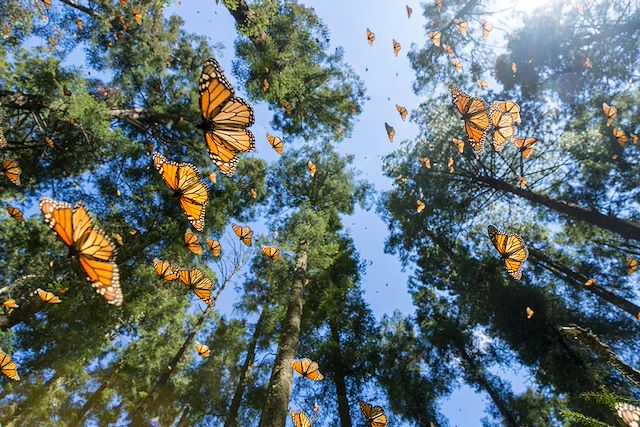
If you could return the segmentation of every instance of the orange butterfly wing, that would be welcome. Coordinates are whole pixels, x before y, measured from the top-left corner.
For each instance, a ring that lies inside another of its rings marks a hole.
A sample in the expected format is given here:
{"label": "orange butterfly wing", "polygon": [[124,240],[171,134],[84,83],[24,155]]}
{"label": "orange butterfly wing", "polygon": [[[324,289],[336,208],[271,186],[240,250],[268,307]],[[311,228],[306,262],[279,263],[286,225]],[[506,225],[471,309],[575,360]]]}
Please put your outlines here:
{"label": "orange butterfly wing", "polygon": [[387,424],[387,418],[382,407],[378,406],[374,406],[370,404],[360,400],[359,405],[362,413],[365,418],[371,427],[385,427]]}
{"label": "orange butterfly wing", "polygon": [[277,248],[272,246],[268,246],[262,245],[261,247],[263,251],[264,254],[269,258],[276,261],[280,259],[280,250]]}
{"label": "orange butterfly wing", "polygon": [[172,268],[168,260],[163,261],[157,258],[154,258],[153,262],[155,270],[158,276],[165,280],[170,281],[174,281],[178,279],[178,275],[176,271]]}
{"label": "orange butterfly wing", "polygon": [[465,123],[465,131],[474,151],[477,155],[484,151],[484,142],[490,124],[489,111],[486,102],[479,98],[473,98],[458,88],[453,86],[451,89],[452,101],[458,112]]}
{"label": "orange butterfly wing", "polygon": [[192,231],[188,229],[185,231],[184,242],[189,251],[197,255],[202,255],[203,251],[202,246],[197,237]]}
{"label": "orange butterfly wing", "polygon": [[195,268],[190,270],[180,270],[178,273],[180,281],[191,289],[196,295],[199,298],[209,306],[213,306],[214,302],[211,295],[211,291],[213,286],[213,282],[205,276],[201,269]]}
{"label": "orange butterfly wing", "polygon": [[242,227],[236,224],[232,224],[232,228],[235,233],[245,245],[250,246],[252,245],[252,239],[253,231],[247,226]]}
{"label": "orange butterfly wing", "polygon": [[207,244],[213,256],[217,257],[220,256],[221,252],[221,244],[217,241],[216,241],[209,238],[207,240]]}
{"label": "orange butterfly wing", "polygon": [[15,381],[19,381],[20,379],[17,370],[17,365],[14,363],[9,355],[0,350],[0,368],[3,374],[9,378]]}
{"label": "orange butterfly wing", "polygon": [[531,155],[532,151],[534,147],[538,141],[538,139],[534,137],[528,137],[526,138],[517,138],[514,140],[514,144],[520,151],[523,157],[527,160]]}
{"label": "orange butterfly wing", "polygon": [[521,236],[513,234],[506,234],[500,231],[490,224],[488,227],[488,234],[494,246],[500,254],[510,275],[518,281],[522,275],[522,266],[524,262],[528,257],[528,251]]}
{"label": "orange butterfly wing", "polygon": [[5,159],[2,163],[2,169],[4,174],[7,179],[14,184],[19,186],[21,184],[20,179],[22,171],[17,162],[13,160]]}
{"label": "orange butterfly wing", "polygon": [[295,360],[290,363],[294,370],[306,378],[315,381],[320,381],[324,379],[324,376],[320,373],[318,365],[316,362],[314,362],[307,358],[304,358],[299,361]]}

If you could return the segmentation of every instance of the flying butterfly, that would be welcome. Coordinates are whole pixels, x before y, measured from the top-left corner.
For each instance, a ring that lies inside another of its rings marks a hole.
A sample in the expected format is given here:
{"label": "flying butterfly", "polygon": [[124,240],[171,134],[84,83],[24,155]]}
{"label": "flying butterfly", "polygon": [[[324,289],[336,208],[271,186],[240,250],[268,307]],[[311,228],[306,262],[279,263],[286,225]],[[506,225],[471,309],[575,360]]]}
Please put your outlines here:
{"label": "flying butterfly", "polygon": [[638,143],[639,138],[636,134],[630,133],[630,136],[632,140],[632,142],[634,145]]}
{"label": "flying butterfly", "polygon": [[501,109],[497,103],[494,103],[490,111],[490,118],[493,129],[493,144],[495,151],[500,152],[506,143],[513,140],[515,136],[514,118],[512,114]]}
{"label": "flying butterfly", "polygon": [[75,23],[77,27],[79,30],[83,30],[83,24],[82,20],[78,18],[79,19],[76,19]]}
{"label": "flying butterfly", "polygon": [[613,128],[612,130],[612,134],[618,144],[622,147],[624,147],[628,140],[628,138],[625,133],[624,130]]}
{"label": "flying butterfly", "polygon": [[493,102],[492,106],[494,106],[502,111],[509,113],[513,116],[514,122],[517,124],[521,123],[520,106],[512,100],[506,101],[497,101]]}
{"label": "flying butterfly", "polygon": [[9,215],[16,220],[16,221],[21,222],[25,221],[24,218],[23,212],[19,209],[9,205],[6,209]]}
{"label": "flying butterfly", "polygon": [[142,23],[142,15],[141,11],[134,9],[132,12],[135,22],[139,25],[143,24]]}
{"label": "flying butterfly", "polygon": [[204,272],[198,268],[196,268],[189,270],[179,270],[178,275],[179,281],[190,288],[195,294],[199,298],[205,303],[210,306],[214,306],[214,302],[211,295],[211,291],[213,286],[213,282],[205,276]]}
{"label": "flying butterfly", "polygon": [[477,80],[478,85],[483,89],[486,90],[489,88],[489,84],[482,80]]}
{"label": "flying butterfly", "polygon": [[517,68],[518,70],[517,64],[514,62],[512,62],[511,69],[513,74],[515,75],[517,72]]}
{"label": "flying butterfly", "polygon": [[213,184],[216,184],[217,182],[217,175],[214,171],[210,172],[208,176],[210,180]]}
{"label": "flying butterfly", "polygon": [[469,23],[468,25],[468,21],[459,19],[455,19],[454,21],[459,31],[462,35],[466,37],[468,29]]}
{"label": "flying butterfly", "polygon": [[519,187],[522,189],[524,189],[527,183],[527,179],[524,177],[520,176],[519,179]]}
{"label": "flying butterfly", "polygon": [[457,138],[453,138],[452,141],[453,144],[456,148],[459,153],[462,154],[464,150],[464,141]]}
{"label": "flying butterfly", "polygon": [[484,143],[490,122],[488,107],[485,101],[479,98],[473,98],[460,89],[455,86],[451,88],[452,101],[465,124],[465,130],[471,146],[473,150],[476,154],[481,154],[484,150]]}
{"label": "flying butterfly", "polygon": [[215,257],[219,257],[221,253],[221,245],[218,241],[207,238],[207,244],[210,250],[211,254]]}
{"label": "flying butterfly", "polygon": [[253,135],[247,128],[254,124],[254,113],[249,104],[243,99],[234,96],[234,91],[218,62],[213,58],[208,58],[204,64],[199,83],[200,105],[202,121],[197,127],[204,131],[204,138],[212,160],[223,174],[230,176],[234,175],[238,161],[238,154],[254,150],[255,140]]}
{"label": "flying butterfly", "polygon": [[42,290],[42,289],[37,287],[36,292],[38,296],[43,302],[51,304],[57,304],[61,302],[61,299],[53,294],[52,292]]}
{"label": "flying butterfly", "polygon": [[200,179],[200,174],[194,165],[187,163],[177,163],[167,160],[161,153],[153,152],[153,161],[158,171],[161,175],[163,179],[174,192],[174,196],[179,198],[179,203],[185,215],[195,229],[201,232],[204,228],[205,222],[205,208],[209,200],[208,188],[204,182]]}
{"label": "flying butterfly", "polygon": [[591,278],[585,282],[584,285],[588,287],[588,286],[592,286],[596,284],[596,279],[592,278]]}
{"label": "flying butterfly", "polygon": [[450,157],[448,161],[448,163],[449,173],[452,174],[454,173],[454,162],[455,164],[453,157]]}
{"label": "flying butterfly", "polygon": [[527,306],[525,311],[527,319],[531,319],[535,313],[534,310]]}
{"label": "flying butterfly", "polygon": [[203,248],[198,238],[190,229],[186,229],[184,239],[184,243],[188,250],[193,253],[197,255],[202,255],[203,251]]}
{"label": "flying butterfly", "polygon": [[263,85],[262,87],[264,92],[266,93],[268,90],[270,85],[267,79],[265,78],[263,81]]}
{"label": "flying butterfly", "polygon": [[122,246],[124,241],[123,240],[122,236],[118,233],[114,233],[113,232],[112,237],[118,244],[118,245]]}
{"label": "flying butterfly", "polygon": [[432,31],[427,34],[431,41],[434,46],[440,47],[441,37],[441,32],[439,31]]}
{"label": "flying butterfly", "polygon": [[638,267],[638,261],[635,259],[628,256],[626,256],[626,259],[628,267],[627,274],[630,275],[637,271]]}
{"label": "flying butterfly", "polygon": [[317,171],[317,167],[316,166],[313,162],[309,160],[307,164],[307,168],[311,177],[314,177]]}
{"label": "flying butterfly", "polygon": [[388,138],[390,142],[393,142],[395,135],[395,130],[392,126],[385,122],[385,127]]}
{"label": "flying butterfly", "polygon": [[155,257],[153,261],[155,271],[159,277],[167,281],[174,281],[178,279],[178,274],[177,270],[172,267],[169,261],[165,260],[163,261]]}
{"label": "flying butterfly", "polygon": [[2,171],[6,178],[14,184],[20,186],[20,179],[22,171],[17,162],[9,159],[5,159],[2,163]]}
{"label": "flying butterfly", "polygon": [[501,256],[510,275],[517,280],[521,279],[522,273],[522,266],[524,262],[528,257],[528,251],[521,236],[514,234],[507,234],[500,231],[492,225],[488,225],[488,234],[494,246]]}
{"label": "flying butterfly", "polygon": [[370,427],[385,427],[387,424],[387,417],[384,410],[381,406],[374,406],[361,400],[359,404],[361,411],[366,420],[369,424]]}
{"label": "flying butterfly", "polygon": [[311,420],[308,417],[303,411],[299,411],[295,412],[290,409],[290,415],[295,427],[312,427],[315,421],[315,416],[313,420]]}
{"label": "flying butterfly", "polygon": [[42,0],[42,2],[47,9],[50,9],[51,5],[51,0]]}
{"label": "flying butterfly", "polygon": [[402,120],[404,122],[408,114],[408,110],[404,107],[400,106],[401,105],[396,104],[396,109],[398,113],[399,113]]}
{"label": "flying butterfly", "polygon": [[584,66],[589,69],[591,69],[593,66],[589,58],[590,57],[586,57],[584,62]]}
{"label": "flying butterfly", "polygon": [[19,306],[13,298],[9,298],[3,302],[3,306],[6,308],[10,309],[14,309],[19,308]]}
{"label": "flying butterfly", "polygon": [[250,194],[252,198],[252,199],[256,199],[257,197],[257,193],[255,189],[253,188],[250,189]]}
{"label": "flying butterfly", "polygon": [[442,8],[442,0],[435,0],[435,5],[438,11],[441,12]]}
{"label": "flying butterfly", "polygon": [[453,49],[450,45],[446,44],[443,43],[442,46],[443,49],[447,54],[450,58],[454,53],[454,51]]}
{"label": "flying butterfly", "polygon": [[429,158],[427,157],[421,157],[420,156],[419,161],[425,168],[430,169],[431,169],[431,163]]}
{"label": "flying butterfly", "polygon": [[413,10],[410,6],[406,5],[405,7],[406,7],[407,16],[410,20],[410,18],[413,12]]}
{"label": "flying butterfly", "polygon": [[261,247],[264,254],[269,258],[275,261],[279,260],[280,258],[280,251],[277,247],[269,246],[262,245]]}
{"label": "flying butterfly", "polygon": [[210,350],[209,346],[201,344],[200,342],[196,341],[195,346],[196,351],[200,357],[204,358],[208,358],[210,355]]}
{"label": "flying butterfly", "polygon": [[398,42],[394,39],[392,39],[393,49],[395,58],[396,57],[397,57],[400,50],[401,50],[401,46],[399,42]]}
{"label": "flying butterfly", "polygon": [[268,133],[266,135],[268,141],[275,151],[279,154],[281,154],[283,149],[284,143],[284,141],[279,137],[273,136]]}
{"label": "flying butterfly", "polygon": [[74,207],[68,203],[57,201],[43,196],[40,200],[40,207],[46,224],[55,231],[58,236],[68,248],[70,256],[76,256],[81,267],[91,282],[94,289],[110,304],[120,306],[123,302],[123,295],[120,284],[119,269],[115,261],[117,253],[114,243],[100,228],[93,224],[93,220],[82,203],[77,203]]}
{"label": "flying butterfly", "polygon": [[368,28],[366,28],[366,34],[367,40],[370,46],[373,45],[373,44],[375,40],[375,33],[374,33]]}
{"label": "flying butterfly", "polygon": [[416,200],[416,209],[417,213],[421,213],[425,208],[425,203],[420,200]]}
{"label": "flying butterfly", "polygon": [[0,349],[0,368],[3,374],[9,378],[15,381],[19,381],[20,379],[17,370],[17,365],[12,361],[11,357]]}
{"label": "flying butterfly", "polygon": [[611,124],[613,119],[617,114],[617,108],[613,106],[609,106],[607,103],[603,103],[602,108],[603,106],[603,112],[605,117],[607,121],[607,126],[608,128]]}
{"label": "flying butterfly", "polygon": [[616,402],[614,405],[617,414],[628,427],[640,427],[640,407],[624,402]]}
{"label": "flying butterfly", "polygon": [[232,224],[232,228],[235,233],[238,237],[245,245],[250,246],[252,245],[252,240],[253,232],[250,227],[246,226],[240,226],[236,224]]}
{"label": "flying butterfly", "polygon": [[460,59],[458,58],[456,58],[452,60],[452,64],[456,70],[458,72],[462,72],[462,63]]}
{"label": "flying butterfly", "polygon": [[324,376],[320,373],[319,368],[317,363],[307,358],[304,358],[300,360],[295,360],[291,362],[291,366],[292,366],[294,370],[304,377],[313,381],[320,381],[324,379]]}
{"label": "flying butterfly", "polygon": [[525,138],[518,138],[514,139],[513,143],[519,150],[522,155],[525,159],[529,159],[531,155],[532,151],[534,147],[538,141],[538,139],[534,137],[529,137]]}
{"label": "flying butterfly", "polygon": [[484,40],[487,40],[491,31],[492,31],[494,27],[492,23],[489,21],[485,19],[480,19],[479,21],[482,27],[482,36]]}

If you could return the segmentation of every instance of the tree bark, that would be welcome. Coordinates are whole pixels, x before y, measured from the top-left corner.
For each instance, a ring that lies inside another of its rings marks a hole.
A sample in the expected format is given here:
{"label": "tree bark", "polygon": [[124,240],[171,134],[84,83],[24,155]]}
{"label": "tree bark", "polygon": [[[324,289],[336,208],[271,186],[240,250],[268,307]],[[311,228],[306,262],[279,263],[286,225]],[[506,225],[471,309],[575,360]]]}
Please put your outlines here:
{"label": "tree bark", "polygon": [[539,204],[547,207],[573,219],[589,223],[596,226],[613,232],[625,238],[640,241],[640,226],[620,219],[616,217],[605,215],[597,211],[591,209],[583,208],[572,203],[560,200],[552,199],[546,196],[524,189],[515,186],[502,180],[487,176],[479,176],[463,175],[482,185],[498,190],[516,195],[525,199],[535,204]]}
{"label": "tree bark", "polygon": [[10,315],[0,315],[0,330],[5,331],[18,324],[32,318],[38,312],[46,308],[46,304],[38,298],[30,298],[18,302],[19,308],[13,310]]}
{"label": "tree bark", "polygon": [[238,414],[246,386],[246,378],[249,371],[254,363],[257,345],[259,339],[262,333],[263,324],[267,316],[266,309],[263,309],[255,326],[253,334],[247,348],[247,353],[239,375],[238,382],[225,421],[225,427],[236,427]]}
{"label": "tree bark", "polygon": [[336,394],[338,405],[338,412],[340,419],[340,427],[352,427],[346,383],[345,378],[346,375],[342,357],[342,351],[340,345],[340,336],[338,328],[336,324],[330,320],[329,325],[332,339],[335,343],[336,349],[334,353],[333,368],[333,379],[336,389]]}
{"label": "tree bark", "polygon": [[304,280],[306,275],[308,251],[308,243],[303,239],[299,244],[296,259],[296,264],[285,316],[279,340],[278,349],[267,390],[267,396],[260,419],[259,427],[284,427],[286,422],[293,378],[293,373],[290,363],[295,357],[295,353],[299,338],[304,299],[303,294]]}

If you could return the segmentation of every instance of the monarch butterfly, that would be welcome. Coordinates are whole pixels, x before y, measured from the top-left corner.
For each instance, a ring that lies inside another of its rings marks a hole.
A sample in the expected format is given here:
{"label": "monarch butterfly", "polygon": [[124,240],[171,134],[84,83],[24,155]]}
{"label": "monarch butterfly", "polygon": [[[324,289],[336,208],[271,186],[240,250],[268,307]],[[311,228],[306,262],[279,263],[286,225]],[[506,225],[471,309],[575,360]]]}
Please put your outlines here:
{"label": "monarch butterfly", "polygon": [[272,246],[268,246],[262,245],[262,249],[265,255],[269,258],[276,261],[280,259],[280,250],[277,248]]}
{"label": "monarch butterfly", "polygon": [[320,373],[319,368],[317,363],[307,358],[304,358],[299,361],[295,360],[290,363],[294,370],[304,377],[311,380],[316,381],[320,381],[324,379],[324,376]]}
{"label": "monarch butterfly", "polygon": [[439,31],[431,31],[433,32],[428,32],[428,36],[433,44],[434,45],[438,47],[440,47],[441,37],[441,32]]}
{"label": "monarch butterfly", "polygon": [[499,109],[512,115],[515,123],[521,123],[520,110],[520,106],[512,100],[506,101],[495,101],[492,106]]}
{"label": "monarch butterfly", "polygon": [[216,184],[217,182],[217,174],[214,172],[210,172],[208,176],[210,180],[213,184]]}
{"label": "monarch butterfly", "polygon": [[387,417],[384,412],[384,409],[380,406],[374,406],[361,400],[359,404],[361,411],[366,420],[369,424],[370,427],[385,427],[387,424]]}
{"label": "monarch butterfly", "polygon": [[123,245],[123,240],[122,236],[118,233],[113,233],[112,236],[115,241],[121,246]]}
{"label": "monarch butterfly", "polygon": [[142,23],[142,14],[139,10],[135,10],[135,9],[132,11],[135,22],[139,25],[143,24]]}
{"label": "monarch butterfly", "polygon": [[484,142],[490,121],[488,108],[486,102],[479,98],[473,98],[460,89],[455,86],[451,88],[452,101],[465,124],[465,130],[473,151],[477,154],[484,152]]}
{"label": "monarch butterfly", "polygon": [[634,273],[638,268],[638,261],[628,256],[626,256],[626,259],[628,267],[627,274],[630,275]]}
{"label": "monarch butterfly", "polygon": [[488,234],[493,244],[500,254],[510,275],[517,280],[521,279],[522,273],[522,265],[528,257],[528,251],[521,236],[514,234],[506,234],[500,231],[492,225],[488,225]]}
{"label": "monarch butterfly", "polygon": [[457,72],[462,72],[462,63],[460,59],[456,58],[452,60],[452,64],[455,68]]}
{"label": "monarch butterfly", "polygon": [[416,200],[416,210],[419,214],[420,213],[425,209],[425,203],[420,200]]}
{"label": "monarch butterfly", "polygon": [[442,9],[442,0],[435,0],[435,5],[438,11],[440,12]]}
{"label": "monarch butterfly", "polygon": [[515,74],[516,74],[517,70],[517,64],[514,62],[512,62],[511,69],[512,69],[512,73]]}
{"label": "monarch butterfly", "polygon": [[527,181],[527,179],[521,176],[519,178],[519,184],[520,188],[524,189],[526,185]]}
{"label": "monarch butterfly", "polygon": [[632,133],[630,133],[630,136],[632,140],[632,142],[634,145],[638,143],[639,137],[636,135]]}
{"label": "monarch butterfly", "polygon": [[454,54],[454,50],[453,49],[450,45],[446,44],[443,43],[442,46],[443,49],[448,55],[450,57]]}
{"label": "monarch butterfly", "polygon": [[308,161],[307,166],[310,176],[313,177],[317,171],[317,167],[315,165],[312,161]]}
{"label": "monarch butterfly", "polygon": [[284,109],[286,114],[290,116],[291,114],[292,116],[292,109],[290,104],[285,100],[282,100],[279,102],[282,108]]}
{"label": "monarch butterfly", "polygon": [[5,159],[2,163],[2,170],[6,178],[14,184],[20,186],[20,178],[22,171],[17,162],[13,160]]}
{"label": "monarch butterfly", "polygon": [[455,19],[454,21],[460,33],[465,37],[466,37],[468,29],[468,21],[459,19]]}
{"label": "monarch butterfly", "polygon": [[457,138],[453,138],[452,141],[452,142],[456,148],[459,153],[462,154],[464,150],[464,141],[461,140]]}
{"label": "monarch butterfly", "polygon": [[413,12],[413,10],[410,6],[406,5],[407,18],[408,16],[409,20]]}
{"label": "monarch butterfly", "polygon": [[404,107],[397,104],[396,105],[396,109],[399,114],[400,114],[402,121],[406,121],[405,120],[408,114],[408,110]]}
{"label": "monarch butterfly", "polygon": [[519,150],[524,158],[527,159],[531,156],[532,151],[534,147],[538,141],[538,139],[534,137],[528,137],[526,138],[518,138],[514,139],[514,144]]}
{"label": "monarch butterfly", "polygon": [[177,163],[169,161],[161,153],[153,152],[153,161],[158,171],[164,180],[174,192],[174,196],[179,197],[179,203],[187,218],[196,230],[201,231],[204,229],[205,221],[205,208],[209,200],[208,188],[202,180],[196,167],[188,163]]}
{"label": "monarch butterfly", "polygon": [[48,148],[54,148],[55,144],[54,141],[50,138],[46,136],[43,139]]}
{"label": "monarch butterfly", "polygon": [[596,280],[593,278],[591,278],[585,282],[585,286],[592,286],[596,284]]}
{"label": "monarch butterfly", "polygon": [[157,258],[154,258],[153,262],[155,270],[158,276],[163,279],[167,281],[174,281],[178,279],[178,273],[170,264],[167,260],[163,261]]}
{"label": "monarch butterfly", "polygon": [[266,136],[268,140],[268,141],[275,151],[279,154],[281,154],[283,149],[284,143],[284,141],[279,137],[275,137],[267,133]]}
{"label": "monarch butterfly", "polygon": [[589,69],[591,69],[593,66],[589,58],[590,57],[586,57],[584,62],[584,66]]}
{"label": "monarch butterfly", "polygon": [[487,40],[491,31],[492,31],[494,27],[492,23],[489,21],[485,19],[480,19],[479,21],[482,27],[482,36],[484,40]]}
{"label": "monarch butterfly", "polygon": [[251,188],[250,191],[251,197],[254,199],[258,198],[257,197],[257,193],[255,189],[253,188]]}
{"label": "monarch butterfly", "polygon": [[208,358],[210,355],[210,350],[209,346],[201,344],[200,342],[196,341],[195,346],[196,351],[200,357],[204,358]]}
{"label": "monarch butterfly", "polygon": [[191,288],[191,289],[196,295],[200,299],[209,306],[213,306],[214,302],[211,295],[211,291],[213,286],[211,279],[207,278],[202,270],[196,268],[189,270],[178,270],[178,279],[185,285]]}
{"label": "monarch butterfly", "polygon": [[614,128],[612,130],[613,137],[616,138],[616,142],[622,147],[624,147],[624,146],[628,140],[628,138],[623,130]]}
{"label": "monarch butterfly", "polygon": [[449,173],[452,174],[454,173],[454,161],[453,157],[450,157],[448,161],[448,163]]}
{"label": "monarch butterfly", "polygon": [[17,370],[17,365],[12,361],[11,357],[0,349],[0,368],[3,374],[9,378],[15,381],[19,381],[20,379]]}
{"label": "monarch butterfly", "polygon": [[373,45],[373,44],[375,40],[375,33],[374,33],[368,28],[366,28],[366,34],[367,40],[370,46]]}
{"label": "monarch butterfly", "polygon": [[[0,127],[0,149],[6,147],[7,145],[7,141],[3,130],[1,126]],[[0,115],[0,125],[1,123],[1,119],[2,117]]]}
{"label": "monarch butterfly", "polygon": [[46,303],[53,304],[57,304],[61,302],[61,299],[53,294],[52,292],[42,290],[41,288],[37,288],[36,291],[40,299]]}
{"label": "monarch butterfly", "polygon": [[640,427],[640,407],[624,402],[617,402],[614,406],[617,414],[628,427]]}
{"label": "monarch butterfly", "polygon": [[397,57],[400,50],[401,50],[401,46],[399,42],[398,42],[394,39],[392,39],[393,49],[395,57]]}
{"label": "monarch butterfly", "polygon": [[478,80],[477,82],[480,87],[485,90],[486,90],[490,87],[489,86],[486,82],[482,80]]}
{"label": "monarch butterfly", "polygon": [[221,245],[218,241],[207,238],[207,244],[209,248],[212,255],[216,257],[220,256],[221,252]]}
{"label": "monarch butterfly", "polygon": [[315,420],[314,416],[314,421],[309,420],[308,416],[302,411],[294,412],[294,411],[290,409],[290,415],[294,424],[295,427],[312,427]]}
{"label": "monarch butterfly", "polygon": [[42,2],[47,9],[50,9],[51,5],[51,0],[42,0]]}
{"label": "monarch butterfly", "polygon": [[388,138],[390,142],[393,142],[395,135],[395,131],[394,127],[390,126],[389,124],[385,122],[385,127]]}
{"label": "monarch butterfly", "polygon": [[15,301],[13,298],[10,298],[3,302],[3,306],[9,309],[12,309],[19,308],[19,306]]}
{"label": "monarch butterfly", "polygon": [[419,158],[420,163],[425,167],[425,168],[430,169],[431,167],[430,159],[427,157],[423,157]]}
{"label": "monarch butterfly", "polygon": [[202,122],[197,126],[204,131],[204,138],[212,160],[223,174],[230,176],[234,174],[237,167],[239,153],[251,151],[255,146],[255,140],[253,134],[246,129],[254,123],[254,117],[253,110],[244,99],[235,97],[233,88],[226,78],[222,69],[215,59],[210,58],[205,61],[199,83],[200,103]]}
{"label": "monarch butterfly", "polygon": [[493,144],[495,151],[500,152],[508,141],[512,141],[515,135],[514,119],[511,114],[502,110],[495,103],[490,112],[490,117],[493,128]]}
{"label": "monarch butterfly", "polygon": [[190,229],[186,229],[184,239],[184,243],[189,251],[197,255],[202,255],[203,249],[201,244],[198,238]]}
{"label": "monarch butterfly", "polygon": [[529,307],[526,307],[526,311],[525,309],[527,319],[531,319],[535,313],[534,310]]}
{"label": "monarch butterfly", "polygon": [[265,78],[263,81],[263,85],[262,87],[264,92],[266,93],[268,90],[270,85],[269,84],[268,80]]}
{"label": "monarch butterfly", "polygon": [[250,246],[252,245],[252,240],[253,232],[250,227],[246,226],[240,226],[236,224],[232,224],[232,228],[235,233],[245,245]]}
{"label": "monarch butterfly", "polygon": [[115,246],[109,237],[101,229],[94,225],[91,217],[82,203],[77,203],[74,208],[68,203],[56,201],[47,197],[41,197],[40,206],[46,224],[55,231],[58,236],[68,248],[70,256],[77,256],[80,265],[91,282],[94,289],[110,304],[120,306],[123,302],[123,294],[120,286],[119,269],[115,261],[117,253]]}
{"label": "monarch butterfly", "polygon": [[23,212],[19,209],[12,206],[7,206],[7,211],[10,216],[19,222],[21,222],[25,221],[24,219]]}

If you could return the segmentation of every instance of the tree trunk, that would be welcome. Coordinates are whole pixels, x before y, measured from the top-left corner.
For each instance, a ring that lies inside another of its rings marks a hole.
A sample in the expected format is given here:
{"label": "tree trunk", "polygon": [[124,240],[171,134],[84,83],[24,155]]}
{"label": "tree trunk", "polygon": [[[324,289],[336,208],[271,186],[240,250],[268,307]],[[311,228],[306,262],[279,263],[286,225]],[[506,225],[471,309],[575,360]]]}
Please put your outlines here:
{"label": "tree trunk", "polygon": [[640,319],[640,306],[635,304],[597,284],[590,286],[583,285],[589,278],[562,265],[554,261],[541,252],[535,249],[529,248],[529,252],[532,260],[578,290],[588,290],[607,302],[614,305],[624,311],[630,314],[636,319]]}
{"label": "tree trunk", "polygon": [[[246,0],[237,0],[237,6],[235,9],[227,8],[234,19],[238,28],[247,27],[251,25],[251,19],[254,13],[250,8]],[[250,37],[253,43],[259,46],[263,45],[266,40],[266,34],[262,29],[259,34],[254,37]]]}
{"label": "tree trunk", "polygon": [[0,315],[0,330],[5,331],[18,324],[28,319],[32,319],[35,314],[45,308],[48,305],[36,297],[37,298],[30,298],[25,300],[19,301],[19,308],[12,311],[10,315]]}
{"label": "tree trunk", "polygon": [[299,338],[301,320],[303,308],[303,289],[307,266],[308,248],[307,242],[302,240],[299,244],[297,253],[295,271],[293,275],[293,281],[288,301],[286,314],[283,323],[278,345],[278,349],[268,386],[266,399],[260,420],[259,427],[284,427],[286,422],[293,378],[293,373],[290,363],[295,357],[295,353]]}
{"label": "tree trunk", "polygon": [[488,187],[519,196],[535,204],[540,204],[576,220],[583,221],[615,233],[625,238],[640,241],[640,226],[620,219],[616,217],[605,215],[593,210],[580,207],[572,203],[554,199],[515,186],[502,180],[487,176],[477,176],[463,175],[466,177]]}
{"label": "tree trunk", "polygon": [[263,309],[255,326],[253,334],[247,348],[247,353],[238,378],[238,382],[229,409],[225,422],[225,427],[236,427],[238,414],[246,386],[246,378],[249,371],[254,363],[257,343],[262,333],[263,324],[267,316],[266,309]]}
{"label": "tree trunk", "polygon": [[330,320],[329,324],[332,338],[336,346],[336,350],[334,354],[333,367],[333,380],[335,385],[338,404],[338,412],[340,419],[340,427],[352,427],[345,377],[346,375],[342,357],[342,351],[340,345],[340,335],[337,325]]}
{"label": "tree trunk", "polygon": [[81,425],[87,415],[99,400],[102,394],[109,386],[118,375],[120,371],[120,367],[117,367],[115,371],[109,378],[109,379],[103,382],[96,391],[91,394],[85,403],[75,416],[75,420],[68,425],[71,427],[76,427]]}

